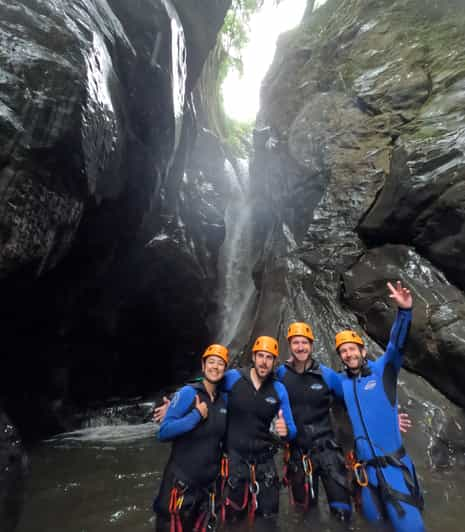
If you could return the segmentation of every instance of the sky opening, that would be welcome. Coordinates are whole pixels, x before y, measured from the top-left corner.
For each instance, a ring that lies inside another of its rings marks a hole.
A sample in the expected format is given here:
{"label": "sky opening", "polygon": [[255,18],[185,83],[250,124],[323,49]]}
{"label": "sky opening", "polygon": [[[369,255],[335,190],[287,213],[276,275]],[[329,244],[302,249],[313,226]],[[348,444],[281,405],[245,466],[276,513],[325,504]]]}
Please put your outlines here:
{"label": "sky opening", "polygon": [[[250,39],[243,53],[244,72],[242,78],[237,71],[230,72],[224,82],[222,89],[225,113],[236,121],[247,122],[254,121],[259,108],[259,99],[260,85],[271,63],[275,53],[276,42],[280,34],[297,26],[300,22],[308,0],[283,0],[278,6],[274,6],[270,1],[265,3],[264,7],[252,17],[250,25]],[[315,7],[323,4],[327,0],[317,0]]]}

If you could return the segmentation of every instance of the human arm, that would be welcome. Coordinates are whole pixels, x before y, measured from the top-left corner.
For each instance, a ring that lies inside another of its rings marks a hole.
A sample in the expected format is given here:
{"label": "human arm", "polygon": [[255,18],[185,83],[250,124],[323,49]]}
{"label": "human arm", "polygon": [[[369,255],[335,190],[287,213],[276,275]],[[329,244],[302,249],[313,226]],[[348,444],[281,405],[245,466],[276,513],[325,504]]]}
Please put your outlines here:
{"label": "human arm", "polygon": [[413,299],[409,290],[401,285],[398,280],[395,286],[390,283],[386,283],[390,292],[389,297],[398,305],[398,313],[391,329],[389,341],[386,350],[385,355],[380,359],[380,363],[384,364],[391,363],[398,373],[402,364],[403,349],[405,345],[408,335],[412,318],[412,313]]}
{"label": "human arm", "polygon": [[285,365],[284,364],[280,364],[282,365],[279,365],[275,372],[276,376],[277,379],[282,382],[282,378],[283,379],[285,375],[287,370]]}
{"label": "human arm", "polygon": [[226,371],[222,380],[219,385],[219,390],[226,393],[230,392],[235,383],[241,378],[241,373],[236,369],[231,369]]}
{"label": "human arm", "polygon": [[[199,400],[195,389],[190,386],[185,386],[178,391],[173,398],[159,429],[158,437],[160,441],[167,441],[175,438],[194,429],[202,419],[202,415],[197,405]],[[192,408],[194,401],[196,406]]]}
{"label": "human arm", "polygon": [[324,381],[328,387],[335,397],[339,399],[343,399],[343,394],[342,379],[344,376],[344,374],[339,373],[332,369],[326,366],[320,365]]}

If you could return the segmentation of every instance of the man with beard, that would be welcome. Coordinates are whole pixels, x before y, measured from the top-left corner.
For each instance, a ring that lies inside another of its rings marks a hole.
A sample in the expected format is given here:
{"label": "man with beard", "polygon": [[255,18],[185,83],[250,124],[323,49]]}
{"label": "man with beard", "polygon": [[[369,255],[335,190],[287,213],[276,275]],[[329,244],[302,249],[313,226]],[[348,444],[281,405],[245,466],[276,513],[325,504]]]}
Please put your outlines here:
{"label": "man with beard", "polygon": [[264,518],[278,513],[279,503],[279,480],[274,459],[276,444],[270,432],[270,425],[276,416],[275,431],[280,438],[291,440],[295,437],[296,429],[291,411],[287,392],[284,386],[276,380],[273,373],[278,353],[278,343],[276,339],[268,336],[259,336],[254,343],[252,350],[252,368],[229,370],[225,376],[223,388],[228,394],[228,422],[225,445],[229,463],[229,474],[224,499],[224,503],[229,516],[236,516],[249,511],[249,517],[253,518],[257,510]]}
{"label": "man with beard", "polygon": [[387,518],[397,532],[422,532],[424,528],[421,512],[423,502],[413,463],[404,448],[397,423],[397,381],[402,362],[404,348],[411,322],[413,300],[409,290],[398,281],[396,286],[387,283],[391,298],[398,305],[398,313],[391,330],[390,337],[385,353],[375,361],[368,360],[363,340],[355,331],[347,330],[338,333],[335,339],[336,349],[345,367],[345,372],[341,374],[333,372],[330,377],[334,393],[344,400],[351,422],[355,440],[356,457],[366,475],[367,485],[361,488],[361,500],[363,513],[370,522],[378,523]]}
{"label": "man with beard", "polygon": [[226,398],[217,389],[217,385],[223,378],[228,361],[228,349],[220,344],[213,344],[206,349],[202,356],[202,380],[185,386],[176,393],[160,426],[159,437],[161,441],[173,441],[170,457],[166,466],[158,495],[154,502],[154,510],[157,514],[156,532],[178,531],[192,531],[197,526],[199,530],[214,530],[216,483],[218,476],[224,435],[226,430]]}
{"label": "man with beard", "polygon": [[277,369],[277,376],[287,389],[297,429],[297,436],[290,444],[285,457],[285,475],[284,482],[288,486],[291,503],[299,504],[306,510],[317,503],[320,478],[324,486],[331,513],[340,521],[349,522],[351,515],[351,503],[344,457],[340,446],[336,443],[330,417],[330,410],[333,400],[331,385],[330,369],[320,364],[312,358],[314,336],[309,324],[301,322],[289,324],[287,336],[292,357]]}
{"label": "man with beard", "polygon": [[[291,357],[286,363],[279,366],[276,372],[277,377],[286,387],[297,429],[297,437],[290,443],[288,451],[285,455],[285,483],[288,487],[291,503],[299,504],[306,510],[317,503],[320,478],[324,486],[331,513],[340,521],[349,522],[351,515],[351,503],[345,461],[341,447],[336,441],[331,422],[330,410],[333,403],[334,370],[323,365],[312,358],[314,336],[309,323],[295,322],[289,325],[287,335]],[[399,430],[405,433],[412,424],[407,414],[399,414],[398,419]]]}

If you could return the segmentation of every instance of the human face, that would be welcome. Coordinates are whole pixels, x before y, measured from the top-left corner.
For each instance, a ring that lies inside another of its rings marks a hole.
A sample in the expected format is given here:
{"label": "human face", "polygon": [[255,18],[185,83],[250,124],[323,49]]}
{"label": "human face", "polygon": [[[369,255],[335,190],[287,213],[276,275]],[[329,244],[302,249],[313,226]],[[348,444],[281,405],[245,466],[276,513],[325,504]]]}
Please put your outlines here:
{"label": "human face", "polygon": [[253,362],[253,366],[257,375],[259,379],[263,380],[270,375],[273,370],[275,358],[272,354],[265,351],[258,351],[253,354],[252,358]]}
{"label": "human face", "polygon": [[338,350],[340,356],[344,365],[348,368],[350,372],[355,374],[359,373],[362,366],[364,362],[366,355],[366,350],[356,343],[346,342],[341,345]]}
{"label": "human face", "polygon": [[225,362],[219,357],[215,355],[211,355],[202,361],[202,367],[204,376],[207,381],[213,384],[217,384],[223,377],[225,372],[226,366]]}
{"label": "human face", "polygon": [[297,362],[304,363],[308,361],[311,357],[312,349],[312,342],[307,338],[303,336],[291,336],[289,343],[291,352],[293,356]]}

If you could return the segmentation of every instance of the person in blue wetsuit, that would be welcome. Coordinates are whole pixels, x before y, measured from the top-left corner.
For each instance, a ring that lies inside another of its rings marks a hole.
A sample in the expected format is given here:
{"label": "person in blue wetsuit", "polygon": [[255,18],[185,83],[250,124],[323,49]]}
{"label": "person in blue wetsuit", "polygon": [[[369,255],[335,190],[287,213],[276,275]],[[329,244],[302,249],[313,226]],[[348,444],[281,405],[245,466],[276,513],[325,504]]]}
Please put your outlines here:
{"label": "person in blue wetsuit", "polygon": [[402,362],[402,354],[411,322],[413,300],[409,290],[398,281],[395,286],[388,282],[390,297],[399,306],[398,314],[391,330],[389,342],[385,353],[375,361],[367,360],[363,339],[354,331],[346,330],[337,334],[335,339],[336,349],[345,367],[345,372],[341,374],[332,371],[329,375],[333,392],[344,400],[354,433],[356,458],[366,472],[368,485],[361,488],[361,501],[363,514],[370,522],[378,523],[384,519],[389,520],[396,532],[422,532],[424,528],[421,512],[423,501],[412,461],[407,454],[403,445],[397,421],[397,381]]}
{"label": "person in blue wetsuit", "polygon": [[216,513],[215,504],[216,484],[219,474],[220,463],[227,422],[227,399],[217,388],[224,375],[228,360],[228,349],[220,344],[213,344],[206,349],[202,357],[202,380],[185,386],[176,393],[171,402],[159,430],[158,436],[160,441],[172,441],[171,453],[164,472],[159,492],[154,502],[154,510],[157,514],[156,532],[190,532],[195,529],[201,531],[215,529]]}
{"label": "person in blue wetsuit", "polygon": [[290,323],[287,336],[292,357],[278,368],[276,372],[277,377],[286,387],[297,429],[297,437],[289,444],[289,449],[285,456],[285,475],[284,482],[288,486],[291,503],[300,504],[306,510],[318,501],[319,479],[323,483],[331,513],[339,520],[348,523],[351,517],[351,502],[344,456],[341,447],[336,443],[330,416],[330,409],[333,402],[333,396],[330,386],[330,370],[312,358],[314,335],[309,324],[301,322]]}
{"label": "person in blue wetsuit", "polygon": [[[290,407],[288,395],[284,385],[275,379],[274,369],[278,353],[278,343],[276,339],[268,336],[259,336],[254,343],[252,350],[252,367],[228,370],[219,384],[221,390],[226,393],[228,407],[227,424],[224,446],[227,453],[227,461],[223,460],[224,479],[223,508],[228,519],[240,517],[248,511],[250,517],[254,518],[256,511],[259,515],[270,517],[277,513],[279,508],[279,481],[274,460],[278,444],[294,438],[296,434],[296,428]],[[170,399],[164,398],[164,404],[154,410],[154,420],[162,423],[159,434],[163,434],[162,430],[171,407]],[[274,420],[274,435],[269,431]]]}
{"label": "person in blue wetsuit", "polygon": [[[290,407],[288,395],[284,385],[275,379],[273,371],[278,354],[278,343],[276,339],[268,336],[259,336],[253,344],[251,368],[229,370],[225,376],[222,387],[228,394],[228,423],[225,444],[229,462],[229,473],[224,498],[228,518],[240,516],[248,509],[249,517],[253,518],[256,512],[265,517],[269,517],[277,513],[279,508],[279,480],[274,459],[277,448],[277,440],[293,440],[296,434],[296,428]],[[275,437],[269,430],[274,419]]]}

